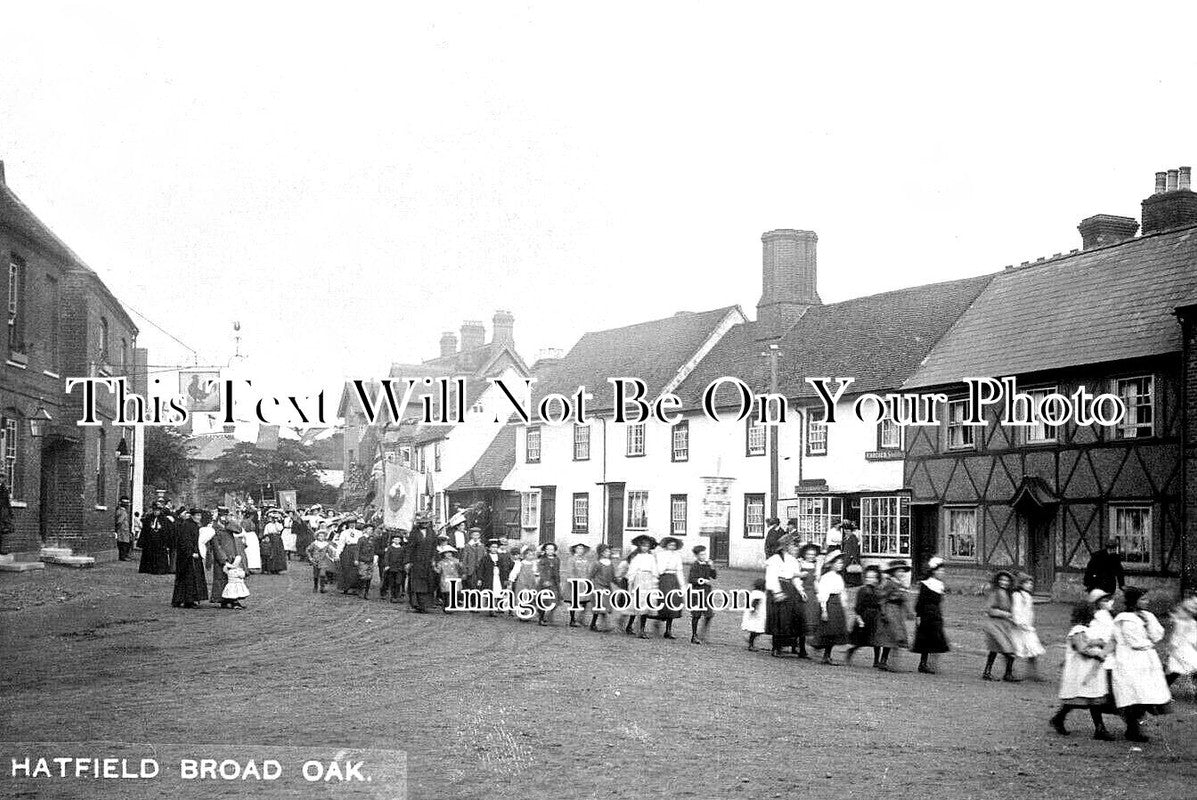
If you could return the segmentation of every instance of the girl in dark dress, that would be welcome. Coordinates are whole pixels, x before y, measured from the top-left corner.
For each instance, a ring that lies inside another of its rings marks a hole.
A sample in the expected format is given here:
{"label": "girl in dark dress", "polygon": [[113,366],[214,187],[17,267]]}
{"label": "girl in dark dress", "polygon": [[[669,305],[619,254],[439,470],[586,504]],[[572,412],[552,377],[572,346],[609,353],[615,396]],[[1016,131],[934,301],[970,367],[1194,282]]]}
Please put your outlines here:
{"label": "girl in dark dress", "polygon": [[910,568],[905,561],[898,559],[889,562],[884,572],[886,577],[879,586],[879,594],[881,611],[877,628],[875,632],[874,645],[881,647],[880,660],[876,666],[879,670],[894,672],[898,670],[890,665],[889,660],[894,649],[907,647],[909,643],[906,628],[907,606],[906,607],[907,585]]}
{"label": "girl in dark dress", "polygon": [[921,654],[918,672],[928,674],[936,674],[936,667],[931,661],[931,656],[950,651],[944,630],[942,604],[945,588],[942,579],[944,575],[944,563],[942,558],[934,557],[928,561],[928,577],[921,582],[915,605],[915,613],[917,621],[912,651]]}
{"label": "girl in dark dress", "polygon": [[824,653],[822,663],[826,665],[836,665],[831,656],[833,647],[847,643],[848,639],[844,604],[846,595],[842,571],[844,564],[843,553],[837,549],[827,554],[817,586],[817,599],[820,606],[820,619],[816,647],[822,649]]}
{"label": "girl in dark dress", "polygon": [[863,568],[862,576],[863,584],[857,592],[854,609],[854,625],[849,636],[850,646],[846,654],[845,663],[849,664],[856,651],[863,647],[872,647],[874,655],[873,666],[877,667],[880,662],[881,647],[876,645],[876,633],[881,612],[881,599],[878,587],[881,574],[880,570],[875,564]]}
{"label": "girl in dark dress", "polygon": [[798,544],[790,537],[783,536],[777,552],[767,559],[765,570],[766,604],[765,611],[765,632],[772,637],[771,656],[782,657],[784,647],[796,652],[796,642],[802,631],[802,598],[799,592],[800,585],[797,579],[801,564],[797,558]]}
{"label": "girl in dark dress", "polygon": [[545,626],[552,624],[556,605],[560,603],[561,597],[561,566],[556,544],[551,541],[542,545],[537,567],[537,581],[536,586],[538,591],[548,589],[554,594],[554,600],[547,612],[543,610],[538,612],[538,625]]}
{"label": "girl in dark dress", "polygon": [[798,638],[798,657],[804,659],[809,658],[806,647],[808,639],[817,639],[820,629],[822,610],[817,593],[817,586],[819,575],[818,557],[821,549],[813,543],[805,543],[799,550],[800,557],[799,576],[803,592],[801,608],[802,623],[801,632]]}

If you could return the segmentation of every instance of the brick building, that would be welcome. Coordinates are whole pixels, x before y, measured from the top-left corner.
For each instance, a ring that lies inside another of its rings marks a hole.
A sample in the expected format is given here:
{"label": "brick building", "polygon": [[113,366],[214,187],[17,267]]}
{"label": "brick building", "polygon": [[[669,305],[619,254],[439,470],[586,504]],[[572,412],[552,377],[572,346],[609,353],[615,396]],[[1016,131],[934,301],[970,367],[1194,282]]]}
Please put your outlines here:
{"label": "brick building", "polygon": [[71,396],[64,391],[66,378],[89,376],[130,376],[134,389],[144,391],[145,353],[135,348],[138,329],[104,282],[13,193],[6,183],[0,163],[0,253],[7,278],[0,287],[0,302],[5,310],[4,363],[0,370],[0,477],[11,489],[15,531],[2,547],[5,552],[28,553],[50,544],[93,554],[114,549],[113,517],[120,494],[133,495],[134,430],[111,427],[116,402],[105,391],[98,404],[101,426],[77,426],[83,412],[80,388]]}
{"label": "brick building", "polygon": [[[1187,169],[1158,174],[1156,192],[1142,202],[1142,235],[1136,219],[1106,215],[1089,216],[1079,226],[1084,248],[1008,269],[997,275],[904,385],[903,390],[944,391],[950,398],[941,426],[907,429],[905,481],[913,500],[913,535],[923,552],[938,552],[947,559],[955,579],[980,585],[996,567],[1020,567],[1035,576],[1039,590],[1062,596],[1077,596],[1087,560],[1109,537],[1117,540],[1131,582],[1171,589],[1194,567],[1194,423],[1193,300],[1197,295],[1197,196],[1189,187]],[[1012,377],[1038,407],[1052,394],[1070,396],[1080,387],[1121,397],[1129,411],[1119,425],[1039,424],[1020,428],[997,425],[995,408],[982,428],[964,425],[963,378],[971,376]]]}

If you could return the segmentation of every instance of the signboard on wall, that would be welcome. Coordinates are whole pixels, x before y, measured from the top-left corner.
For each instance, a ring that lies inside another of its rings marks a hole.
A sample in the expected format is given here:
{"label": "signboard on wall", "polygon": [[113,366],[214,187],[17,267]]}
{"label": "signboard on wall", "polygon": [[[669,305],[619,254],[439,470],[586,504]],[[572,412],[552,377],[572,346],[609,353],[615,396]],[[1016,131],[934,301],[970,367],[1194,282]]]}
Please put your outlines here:
{"label": "signboard on wall", "polygon": [[708,536],[717,535],[726,535],[730,527],[731,489],[732,478],[704,477],[699,519],[700,535]]}

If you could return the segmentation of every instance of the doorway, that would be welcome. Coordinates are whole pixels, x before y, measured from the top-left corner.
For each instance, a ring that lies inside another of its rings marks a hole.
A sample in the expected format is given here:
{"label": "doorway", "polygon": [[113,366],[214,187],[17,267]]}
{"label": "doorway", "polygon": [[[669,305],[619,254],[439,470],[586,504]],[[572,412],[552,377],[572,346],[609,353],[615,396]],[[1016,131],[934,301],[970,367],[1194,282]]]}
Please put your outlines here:
{"label": "doorway", "polygon": [[937,554],[938,546],[938,530],[939,506],[935,504],[920,504],[911,506],[911,559],[915,575],[921,575],[927,563],[931,557]]}
{"label": "doorway", "polygon": [[623,545],[624,521],[624,497],[625,483],[610,483],[606,485],[607,495],[606,543],[611,547],[622,549]]}
{"label": "doorway", "polygon": [[541,496],[539,539],[541,545],[555,541],[555,513],[556,507],[555,486],[541,486],[540,490]]}
{"label": "doorway", "polygon": [[1028,568],[1036,583],[1035,594],[1049,593],[1054,582],[1055,568],[1053,529],[1054,515],[1045,510],[1041,512],[1028,514],[1024,517],[1027,526]]}

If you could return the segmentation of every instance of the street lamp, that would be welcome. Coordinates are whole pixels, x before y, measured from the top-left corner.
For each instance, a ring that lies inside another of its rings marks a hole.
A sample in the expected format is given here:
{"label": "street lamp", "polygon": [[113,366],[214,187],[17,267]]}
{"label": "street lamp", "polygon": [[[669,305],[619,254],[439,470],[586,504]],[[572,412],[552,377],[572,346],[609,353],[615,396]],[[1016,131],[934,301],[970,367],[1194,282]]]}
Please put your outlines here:
{"label": "street lamp", "polygon": [[31,436],[37,438],[42,437],[45,433],[47,424],[53,421],[52,417],[46,409],[39,404],[37,410],[30,415],[28,420]]}

